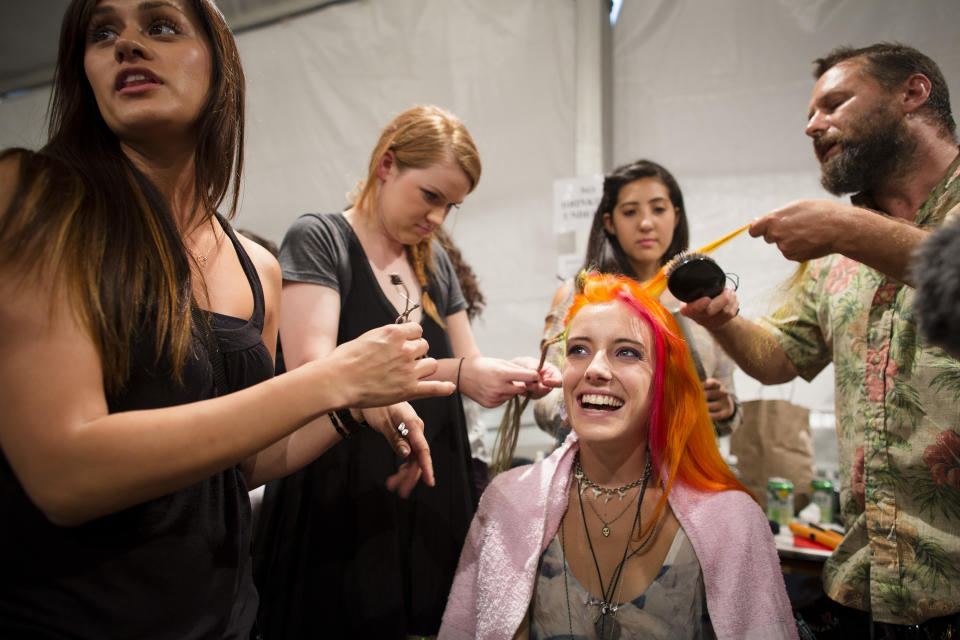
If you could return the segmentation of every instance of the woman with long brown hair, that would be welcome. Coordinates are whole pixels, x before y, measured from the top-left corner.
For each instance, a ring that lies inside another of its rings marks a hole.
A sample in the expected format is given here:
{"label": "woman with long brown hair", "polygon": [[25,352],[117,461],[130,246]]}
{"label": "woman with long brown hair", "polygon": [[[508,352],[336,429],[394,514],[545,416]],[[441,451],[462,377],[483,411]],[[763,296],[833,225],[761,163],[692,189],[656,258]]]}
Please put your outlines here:
{"label": "woman with long brown hair", "polygon": [[[73,0],[64,16],[51,106],[49,140],[40,151],[9,150],[0,157],[0,370],[0,513],[0,637],[181,638],[249,637],[258,603],[251,576],[248,487],[285,474],[312,460],[359,424],[362,412],[345,408],[380,406],[407,398],[453,392],[453,383],[424,380],[437,369],[417,324],[381,328],[342,345],[325,358],[271,380],[280,291],[280,268],[264,249],[237,237],[218,210],[229,193],[234,211],[242,165],[244,79],[236,47],[224,18],[210,1]],[[430,482],[429,455],[418,419],[408,404],[399,404],[375,421],[399,455],[414,453]],[[406,440],[393,426],[405,421]]]}
{"label": "woman with long brown hair", "polygon": [[[478,184],[481,171],[479,152],[464,124],[451,113],[429,104],[401,112],[383,131],[370,157],[367,175],[349,209],[342,213],[302,215],[288,232],[281,246],[284,309],[281,330],[287,367],[295,368],[327,353],[343,341],[404,314],[421,325],[439,366],[434,378],[455,383],[458,391],[491,408],[524,391],[538,397],[560,382],[558,372],[550,366],[541,376],[532,357],[511,362],[482,356],[471,331],[466,303],[450,260],[432,233]],[[255,542],[255,576],[263,596],[260,620],[267,637],[290,638],[338,637],[395,638],[436,634],[461,547],[475,507],[469,447],[459,395],[413,402],[423,421],[437,478],[436,487],[417,486],[406,501],[385,490],[384,479],[398,471],[397,460],[362,434],[299,472],[267,487]]]}

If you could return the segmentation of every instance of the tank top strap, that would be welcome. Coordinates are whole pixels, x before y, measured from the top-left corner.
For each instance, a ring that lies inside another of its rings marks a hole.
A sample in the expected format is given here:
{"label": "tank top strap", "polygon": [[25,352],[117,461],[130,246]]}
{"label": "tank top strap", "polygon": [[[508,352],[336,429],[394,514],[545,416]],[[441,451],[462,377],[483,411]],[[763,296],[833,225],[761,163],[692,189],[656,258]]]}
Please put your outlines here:
{"label": "tank top strap", "polygon": [[216,216],[232,243],[252,291],[254,302],[254,310],[250,320],[262,331],[265,315],[265,300],[262,285],[256,269],[251,259],[243,247],[231,225],[224,217],[217,212]]}

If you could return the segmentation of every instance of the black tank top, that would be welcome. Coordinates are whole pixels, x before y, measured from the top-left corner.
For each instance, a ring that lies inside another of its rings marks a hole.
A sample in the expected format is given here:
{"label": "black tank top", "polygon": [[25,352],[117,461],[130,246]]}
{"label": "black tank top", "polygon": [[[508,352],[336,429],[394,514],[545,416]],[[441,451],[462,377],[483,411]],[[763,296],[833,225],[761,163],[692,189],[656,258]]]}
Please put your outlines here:
{"label": "black tank top", "polygon": [[[250,508],[245,481],[238,467],[232,467],[178,491],[76,527],[65,528],[52,525],[30,501],[3,455],[0,469],[0,638],[249,638],[258,603],[250,571]],[[133,353],[132,375],[124,391],[107,399],[110,412],[165,407],[214,397],[212,367],[199,334],[194,328],[194,354],[184,366],[184,384],[174,382],[169,363],[155,363],[152,326],[143,331]],[[261,337],[264,319],[264,295],[256,270],[226,220],[220,220],[237,253],[254,295],[254,312],[248,320],[213,313],[211,324],[223,355],[228,390],[238,390],[271,377],[274,366]]]}
{"label": "black tank top", "polygon": [[[399,462],[380,434],[371,429],[361,430],[294,474],[267,485],[254,544],[255,575],[261,595],[259,626],[266,638],[373,638],[389,640],[437,633],[464,540],[476,506],[468,438],[459,394],[411,401],[423,423],[431,451],[437,486],[417,485],[408,499],[401,499],[383,486],[386,478],[397,470]],[[398,313],[379,286],[361,244],[346,219],[339,215],[328,218],[345,240],[352,280],[348,293],[342,293],[337,344],[342,344],[371,329],[394,322]],[[451,358],[452,348],[446,331],[424,313],[421,322],[431,358]],[[435,302],[450,299],[433,282],[428,293]]]}

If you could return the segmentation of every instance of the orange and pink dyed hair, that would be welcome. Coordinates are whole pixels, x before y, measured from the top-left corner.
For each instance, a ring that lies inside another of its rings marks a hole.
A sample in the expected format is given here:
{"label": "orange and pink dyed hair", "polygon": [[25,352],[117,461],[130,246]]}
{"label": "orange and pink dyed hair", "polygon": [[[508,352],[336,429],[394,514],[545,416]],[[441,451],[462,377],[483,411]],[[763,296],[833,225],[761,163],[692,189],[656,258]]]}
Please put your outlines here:
{"label": "orange and pink dyed hair", "polygon": [[731,489],[750,493],[737,479],[723,460],[717,447],[712,423],[708,413],[702,387],[682,332],[672,315],[637,282],[624,276],[581,272],[577,279],[577,292],[564,320],[568,331],[571,321],[584,306],[618,301],[624,304],[649,325],[652,331],[655,351],[655,368],[650,390],[652,394],[648,442],[655,469],[659,471],[659,480],[664,492],[657,509],[658,516],[676,479],[700,490],[715,491]]}

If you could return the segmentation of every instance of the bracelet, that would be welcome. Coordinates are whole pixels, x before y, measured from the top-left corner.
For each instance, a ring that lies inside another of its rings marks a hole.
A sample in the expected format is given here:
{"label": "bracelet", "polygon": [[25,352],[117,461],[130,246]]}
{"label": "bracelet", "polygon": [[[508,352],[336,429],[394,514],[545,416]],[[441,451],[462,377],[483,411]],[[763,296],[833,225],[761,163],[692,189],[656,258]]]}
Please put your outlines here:
{"label": "bracelet", "polygon": [[734,408],[731,414],[726,418],[718,420],[720,422],[729,422],[733,420],[737,415],[738,411],[740,411],[740,403],[735,398],[734,403]]}
{"label": "bracelet", "polygon": [[370,426],[365,420],[357,421],[353,416],[348,408],[344,408],[328,412],[331,422],[339,435],[345,439],[351,435],[355,430]]}
{"label": "bracelet", "polygon": [[456,391],[459,391],[460,387],[460,380],[461,372],[463,364],[465,357],[460,357],[459,361],[456,380]]}
{"label": "bracelet", "polygon": [[332,411],[327,413],[331,423],[338,434],[344,439],[348,438],[350,434],[342,425],[334,412]]}
{"label": "bracelet", "polygon": [[342,408],[335,411],[336,415],[340,420],[342,425],[347,432],[351,434],[355,431],[370,425],[364,420],[357,421],[348,408]]}

